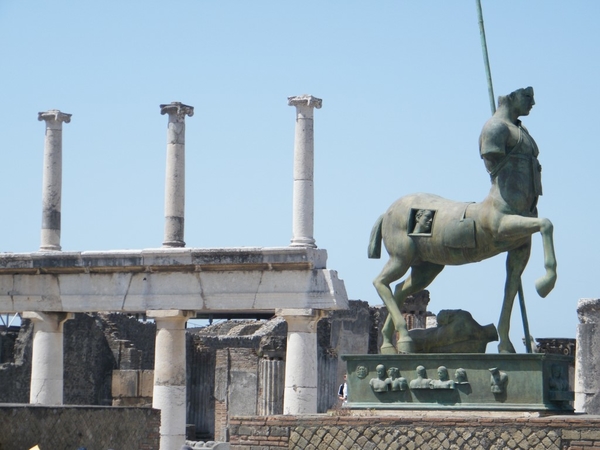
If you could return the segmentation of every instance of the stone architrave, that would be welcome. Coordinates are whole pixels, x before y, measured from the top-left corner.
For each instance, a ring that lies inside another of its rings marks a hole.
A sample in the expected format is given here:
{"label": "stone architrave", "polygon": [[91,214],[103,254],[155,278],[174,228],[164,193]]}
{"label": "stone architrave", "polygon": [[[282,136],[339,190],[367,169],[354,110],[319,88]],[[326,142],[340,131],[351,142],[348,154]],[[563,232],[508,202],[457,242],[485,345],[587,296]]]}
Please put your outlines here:
{"label": "stone architrave", "polygon": [[73,318],[73,314],[65,313],[23,312],[23,318],[32,320],[34,326],[32,350],[32,367],[30,391],[30,403],[42,405],[63,405],[63,325],[65,321]]}
{"label": "stone architrave", "polygon": [[185,116],[193,116],[194,110],[192,106],[185,105],[180,102],[174,102],[160,105],[162,115],[169,114],[167,141],[167,150],[165,192],[165,225],[163,247],[184,247],[185,183]]}
{"label": "stone architrave", "polygon": [[600,299],[580,299],[577,308],[577,313],[580,322],[577,327],[576,343],[575,384],[575,412],[583,412],[596,415],[600,414],[600,380],[598,373],[600,366]]}
{"label": "stone architrave", "polygon": [[314,186],[313,182],[314,170],[314,108],[321,108],[323,100],[309,95],[288,97],[288,105],[296,107],[296,119],[294,153],[293,217],[292,235],[291,246],[308,247],[316,248],[314,236]]}
{"label": "stone architrave", "polygon": [[38,121],[45,121],[46,125],[44,152],[43,185],[42,200],[43,205],[41,239],[40,251],[60,251],[61,215],[62,171],[62,122],[69,123],[72,115],[64,113],[58,110],[51,110],[38,113]]}
{"label": "stone architrave", "polygon": [[317,323],[325,314],[323,310],[305,309],[277,309],[276,314],[284,318],[288,324],[286,359],[283,413],[291,415],[300,414],[317,414],[317,399],[318,394],[317,385],[318,381],[317,362]]}
{"label": "stone architrave", "polygon": [[160,450],[178,449],[185,443],[186,431],[186,360],[185,327],[187,320],[195,316],[191,311],[171,310],[155,310],[147,312],[147,316],[154,319],[157,327],[155,349],[155,359],[153,401],[153,407],[161,410],[160,445]]}

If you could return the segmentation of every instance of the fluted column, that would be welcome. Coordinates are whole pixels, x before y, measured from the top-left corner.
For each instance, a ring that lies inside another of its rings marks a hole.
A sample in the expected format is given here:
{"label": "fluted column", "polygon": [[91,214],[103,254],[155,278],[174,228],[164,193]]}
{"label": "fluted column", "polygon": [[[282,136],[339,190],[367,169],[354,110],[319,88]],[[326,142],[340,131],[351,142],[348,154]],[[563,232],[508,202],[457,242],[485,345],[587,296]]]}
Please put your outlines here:
{"label": "fluted column", "polygon": [[324,315],[324,311],[309,309],[298,310],[292,309],[278,309],[275,314],[282,316],[286,321],[288,326],[285,374],[284,399],[283,413],[291,415],[300,414],[317,414],[318,378],[317,366],[318,362],[317,353],[317,323]]}
{"label": "fluted column", "polygon": [[160,445],[160,450],[170,450],[179,449],[185,442],[186,418],[186,354],[185,325],[188,319],[194,317],[190,311],[171,310],[159,311],[147,311],[147,316],[154,319],[156,324],[155,361],[153,397],[153,407],[161,410]]}
{"label": "fluted column", "polygon": [[282,414],[283,387],[285,378],[285,362],[278,359],[260,359],[260,391],[258,415],[264,415],[262,416]]}
{"label": "fluted column", "polygon": [[165,223],[163,247],[184,247],[185,183],[185,116],[193,116],[194,108],[179,102],[171,102],[173,103],[160,105],[162,115],[169,114],[167,138],[167,151],[165,193]]}
{"label": "fluted column", "polygon": [[73,317],[72,313],[23,312],[23,318],[30,319],[33,323],[32,366],[30,392],[30,403],[44,405],[63,405],[63,325],[65,321]]}
{"label": "fluted column", "polygon": [[38,113],[38,120],[46,122],[44,153],[43,184],[42,201],[43,205],[41,239],[40,251],[60,251],[61,217],[62,168],[62,122],[69,123],[72,115],[63,113],[58,110],[51,110]]}
{"label": "fluted column", "polygon": [[296,118],[294,152],[294,168],[292,238],[290,246],[297,247],[307,247],[316,248],[314,236],[314,186],[313,182],[314,166],[314,128],[313,124],[314,108],[321,108],[322,100],[309,95],[288,97],[288,105],[296,107]]}

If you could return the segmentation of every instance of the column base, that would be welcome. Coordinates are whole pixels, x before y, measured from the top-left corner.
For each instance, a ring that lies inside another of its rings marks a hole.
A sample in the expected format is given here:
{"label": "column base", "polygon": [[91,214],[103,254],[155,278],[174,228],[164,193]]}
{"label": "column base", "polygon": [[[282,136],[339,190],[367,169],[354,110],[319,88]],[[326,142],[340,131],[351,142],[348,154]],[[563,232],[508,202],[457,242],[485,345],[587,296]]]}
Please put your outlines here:
{"label": "column base", "polygon": [[296,247],[313,248],[317,248],[316,242],[314,239],[306,238],[299,238],[295,239],[291,239],[290,247]]}
{"label": "column base", "polygon": [[171,248],[178,248],[185,247],[186,243],[183,241],[165,241],[164,243],[163,241],[162,247]]}

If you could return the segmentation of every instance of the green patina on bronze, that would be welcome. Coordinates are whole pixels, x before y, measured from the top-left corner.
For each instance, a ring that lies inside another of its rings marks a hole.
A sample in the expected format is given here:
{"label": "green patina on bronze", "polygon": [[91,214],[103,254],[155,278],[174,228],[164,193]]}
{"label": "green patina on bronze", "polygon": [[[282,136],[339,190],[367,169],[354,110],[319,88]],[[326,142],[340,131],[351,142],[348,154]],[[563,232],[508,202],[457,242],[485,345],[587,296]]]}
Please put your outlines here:
{"label": "green patina on bronze", "polygon": [[[390,313],[382,330],[383,337],[382,354],[413,353],[415,348],[400,310],[406,298],[426,288],[446,265],[459,265],[477,262],[507,251],[507,276],[501,313],[498,324],[499,353],[515,353],[514,348],[509,338],[510,316],[514,300],[520,285],[520,278],[529,258],[532,233],[541,232],[543,242],[545,273],[536,283],[537,293],[544,298],[553,288],[556,281],[556,261],[553,242],[553,225],[548,219],[538,218],[537,201],[541,193],[541,167],[537,158],[539,152],[536,144],[518,118],[529,114],[534,104],[533,89],[529,87],[500,97],[498,109],[484,126],[480,136],[480,154],[490,175],[492,185],[488,196],[480,203],[455,202],[432,194],[418,193],[399,198],[377,221],[372,230],[368,254],[370,258],[380,258],[382,241],[390,258],[374,282],[374,286]],[[389,286],[410,270],[410,275],[392,290]],[[395,330],[398,334],[397,348],[392,344]]]}
{"label": "green patina on bronze", "polygon": [[568,377],[572,357],[552,354],[403,354],[399,355],[343,355],[342,359],[347,362],[348,408],[405,409],[437,409],[539,411],[572,412],[573,393],[569,386]]}
{"label": "green patina on bronze", "polygon": [[482,327],[474,320],[469,312],[461,310],[441,310],[437,316],[437,326],[429,328],[415,328],[408,331],[413,343],[415,353],[485,353],[487,344],[498,339],[497,331],[493,323]]}

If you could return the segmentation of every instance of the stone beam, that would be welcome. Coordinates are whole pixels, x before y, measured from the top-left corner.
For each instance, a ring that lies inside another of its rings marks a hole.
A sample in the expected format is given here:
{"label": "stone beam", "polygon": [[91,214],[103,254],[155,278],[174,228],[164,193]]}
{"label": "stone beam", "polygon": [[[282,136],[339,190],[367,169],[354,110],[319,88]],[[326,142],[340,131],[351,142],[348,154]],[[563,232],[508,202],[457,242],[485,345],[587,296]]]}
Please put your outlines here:
{"label": "stone beam", "polygon": [[136,313],[152,310],[181,310],[221,312],[274,312],[276,308],[347,309],[347,296],[343,281],[338,278],[336,271],[325,269],[326,250],[287,247],[262,249],[154,249],[124,252],[111,252],[0,254],[0,313],[26,311],[73,312],[114,311]]}

